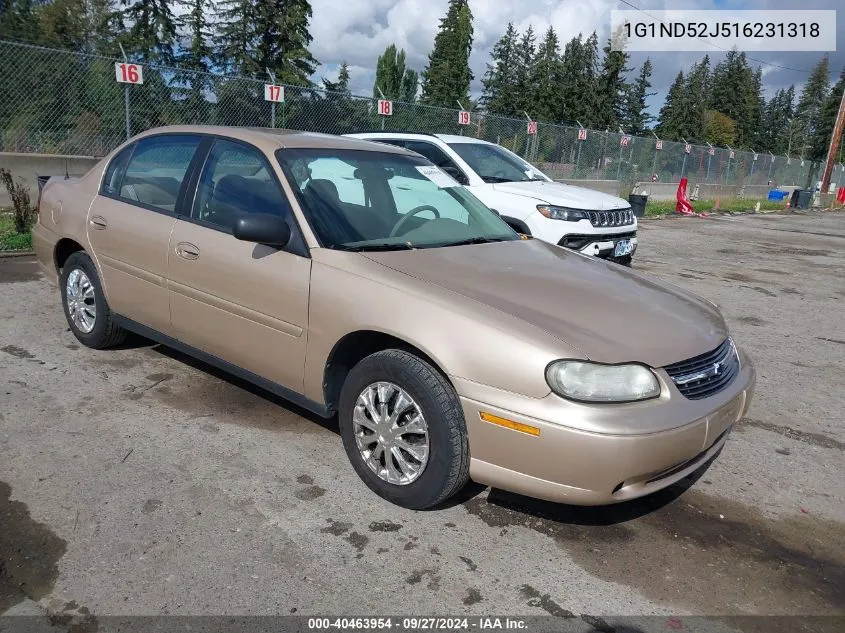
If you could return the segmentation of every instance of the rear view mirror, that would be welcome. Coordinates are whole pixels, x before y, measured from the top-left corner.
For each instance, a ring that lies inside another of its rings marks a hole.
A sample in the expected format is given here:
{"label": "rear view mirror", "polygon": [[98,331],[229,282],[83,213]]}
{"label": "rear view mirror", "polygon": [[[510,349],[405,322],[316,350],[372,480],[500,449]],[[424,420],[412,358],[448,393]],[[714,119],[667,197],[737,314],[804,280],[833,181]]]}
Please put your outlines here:
{"label": "rear view mirror", "polygon": [[256,213],[243,215],[236,220],[233,229],[233,236],[239,240],[258,243],[279,248],[286,246],[290,242],[291,232],[288,223],[278,215]]}

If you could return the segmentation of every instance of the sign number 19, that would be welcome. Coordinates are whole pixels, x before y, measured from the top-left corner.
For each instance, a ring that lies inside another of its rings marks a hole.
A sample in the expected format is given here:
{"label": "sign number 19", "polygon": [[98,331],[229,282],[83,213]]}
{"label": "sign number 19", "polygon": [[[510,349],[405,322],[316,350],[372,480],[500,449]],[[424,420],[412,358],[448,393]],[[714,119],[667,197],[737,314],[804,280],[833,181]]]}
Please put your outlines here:
{"label": "sign number 19", "polygon": [[115,62],[115,73],[116,81],[120,83],[137,84],[143,84],[143,69],[141,65],[123,62]]}

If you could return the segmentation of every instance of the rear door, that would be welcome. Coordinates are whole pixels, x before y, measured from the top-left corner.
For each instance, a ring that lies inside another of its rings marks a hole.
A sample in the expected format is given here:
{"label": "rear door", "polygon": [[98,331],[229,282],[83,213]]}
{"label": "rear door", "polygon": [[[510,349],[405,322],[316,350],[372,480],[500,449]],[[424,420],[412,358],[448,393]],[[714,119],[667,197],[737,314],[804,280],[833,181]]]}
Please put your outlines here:
{"label": "rear door", "polygon": [[[170,239],[169,278],[171,316],[174,333],[179,340],[264,378],[301,393],[307,336],[308,306],[311,261],[300,232],[278,180],[279,175],[261,151],[250,145],[227,139],[216,139],[198,175],[194,200],[186,202],[183,213],[175,223]],[[291,243],[283,249],[237,240],[232,234],[234,222],[241,214],[269,213],[284,216],[291,227]]]}
{"label": "rear door", "polygon": [[109,304],[113,311],[161,332],[170,333],[169,299],[166,282],[169,237],[176,220],[176,208],[183,194],[183,187],[202,138],[190,135],[162,135],[143,138],[120,152],[107,167],[100,190],[89,210],[87,230],[93,253],[98,261]]}

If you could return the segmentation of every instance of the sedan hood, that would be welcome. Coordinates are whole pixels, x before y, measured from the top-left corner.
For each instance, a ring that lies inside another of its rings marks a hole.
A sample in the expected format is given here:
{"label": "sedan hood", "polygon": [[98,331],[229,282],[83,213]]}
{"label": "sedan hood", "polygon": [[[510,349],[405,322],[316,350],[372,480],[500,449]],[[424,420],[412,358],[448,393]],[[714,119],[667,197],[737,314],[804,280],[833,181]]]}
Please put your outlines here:
{"label": "sedan hood", "polygon": [[609,210],[627,208],[631,205],[623,199],[591,189],[554,182],[550,182],[539,180],[531,181],[499,183],[492,185],[495,190],[534,198],[543,203],[578,209],[593,210]]}
{"label": "sedan hood", "polygon": [[604,363],[639,362],[659,368],[715,349],[728,334],[720,312],[712,304],[681,289],[619,265],[586,257],[563,248],[532,239],[497,243],[412,250],[364,253],[371,260],[523,320],[576,348],[584,358]]}

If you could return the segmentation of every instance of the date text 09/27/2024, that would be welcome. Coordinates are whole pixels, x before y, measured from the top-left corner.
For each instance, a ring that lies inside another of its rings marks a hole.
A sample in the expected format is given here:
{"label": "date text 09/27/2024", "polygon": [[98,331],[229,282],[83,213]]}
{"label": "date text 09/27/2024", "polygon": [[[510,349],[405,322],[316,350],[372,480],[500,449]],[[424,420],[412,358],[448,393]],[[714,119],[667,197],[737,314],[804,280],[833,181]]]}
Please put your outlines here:
{"label": "date text 09/27/2024", "polygon": [[406,617],[399,618],[385,617],[357,617],[339,618],[308,618],[308,629],[316,631],[323,630],[387,630],[396,629],[400,631],[443,630],[522,630],[527,628],[527,623],[524,619],[507,617]]}

